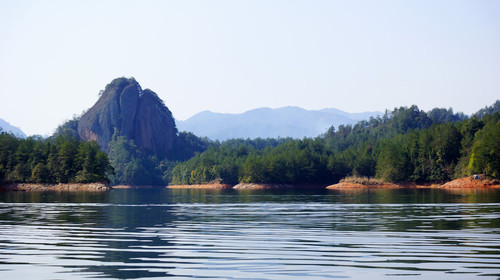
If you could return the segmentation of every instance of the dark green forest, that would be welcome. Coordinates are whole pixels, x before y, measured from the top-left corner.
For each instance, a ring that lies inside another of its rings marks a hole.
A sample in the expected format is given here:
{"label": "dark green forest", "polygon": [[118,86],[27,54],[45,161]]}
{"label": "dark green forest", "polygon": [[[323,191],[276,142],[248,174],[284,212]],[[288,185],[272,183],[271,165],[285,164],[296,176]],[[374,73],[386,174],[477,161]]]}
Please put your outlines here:
{"label": "dark green forest", "polygon": [[26,139],[18,138],[9,133],[0,132],[0,182],[22,182],[45,183],[72,183],[107,182],[112,170],[108,160],[108,156],[99,149],[98,145],[94,142],[84,142],[70,136],[61,136],[45,139],[38,137],[30,137]]}
{"label": "dark green forest", "polygon": [[40,137],[18,138],[6,132],[0,132],[0,182],[22,182],[55,183],[108,181],[112,184],[148,185],[220,183],[235,184],[241,182],[287,184],[332,184],[347,176],[353,175],[371,177],[391,182],[437,183],[474,174],[484,174],[493,178],[500,178],[500,100],[493,105],[485,108],[470,117],[460,113],[455,114],[452,109],[434,109],[426,113],[416,106],[396,108],[380,117],[359,122],[355,125],[342,125],[337,128],[332,127],[322,135],[315,138],[294,139],[290,138],[270,139],[233,139],[222,142],[214,141],[185,132],[178,133],[172,150],[164,157],[142,151],[134,142],[116,131],[109,145],[109,154],[100,151],[97,143],[81,141],[76,133],[77,117],[60,126],[52,137],[45,139]]}
{"label": "dark green forest", "polygon": [[339,126],[337,131],[333,126],[324,134],[313,139],[307,138],[299,140],[281,139],[276,142],[269,140],[232,140],[221,143],[215,143],[206,151],[175,167],[172,171],[172,184],[195,184],[217,182],[232,184],[240,182],[293,184],[329,184],[334,183],[347,176],[354,175],[378,178],[390,182],[412,182],[419,183],[442,182],[472,174],[485,174],[494,178],[500,178],[500,113],[481,113],[470,118],[460,113],[456,114],[450,109],[435,109],[426,113],[416,106],[396,108],[392,111],[388,111],[381,117],[359,122],[353,126]]}
{"label": "dark green forest", "polygon": [[[123,135],[119,130],[115,130],[111,140],[108,145],[108,156],[110,165],[113,171],[109,173],[108,178],[112,185],[146,185],[159,186],[168,184],[172,179],[172,169],[179,163],[192,158],[195,154],[204,152],[212,143],[208,138],[201,138],[189,132],[181,132],[177,133],[172,149],[165,155],[160,155],[148,152],[141,148],[132,140]],[[75,116],[74,118],[60,125],[55,132],[53,137],[71,137],[76,139],[80,139],[77,129],[81,116]]]}
{"label": "dark green forest", "polygon": [[205,151],[210,144],[210,140],[197,137],[191,133],[183,132],[179,133],[173,148],[166,157],[160,157],[154,154],[142,151],[133,141],[116,132],[109,144],[109,159],[114,171],[109,178],[113,185],[121,184],[128,185],[167,185],[172,179],[172,169],[179,163],[189,159],[198,153]]}

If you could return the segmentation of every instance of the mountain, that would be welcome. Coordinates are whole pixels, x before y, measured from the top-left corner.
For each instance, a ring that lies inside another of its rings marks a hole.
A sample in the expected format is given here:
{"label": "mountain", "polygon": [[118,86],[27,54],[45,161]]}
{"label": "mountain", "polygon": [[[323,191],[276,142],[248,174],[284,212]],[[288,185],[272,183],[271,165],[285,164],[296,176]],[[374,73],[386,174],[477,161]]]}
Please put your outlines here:
{"label": "mountain", "polygon": [[337,109],[307,110],[297,107],[284,107],[276,109],[266,108],[261,108],[248,111],[241,114],[231,114],[215,113],[208,111],[203,111],[184,121],[177,120],[177,126],[180,131],[186,131],[191,132],[199,136],[207,137],[216,140],[224,140],[234,138],[265,138],[290,137],[294,138],[315,137],[322,133],[325,133],[329,127],[344,124],[354,124],[361,120],[368,119],[372,116],[383,115],[381,112],[347,113]]}
{"label": "mountain", "polygon": [[18,137],[24,138],[28,137],[26,135],[20,128],[13,126],[4,120],[2,119],[0,119],[0,129],[6,132],[9,132],[13,134]]}
{"label": "mountain", "polygon": [[488,114],[493,114],[499,111],[500,111],[500,100],[496,100],[496,102],[490,106],[486,106],[485,108],[481,109],[472,116],[475,117],[481,118]]}
{"label": "mountain", "polygon": [[80,119],[77,125],[77,129],[79,137],[86,140],[96,140],[103,151],[109,152],[108,145],[115,133],[124,136],[128,139],[133,141],[142,151],[153,154],[164,155],[172,149],[177,136],[177,131],[172,114],[159,97],[152,91],[148,89],[143,90],[135,79],[131,78],[117,78],[107,85],[96,104],[87,111]]}

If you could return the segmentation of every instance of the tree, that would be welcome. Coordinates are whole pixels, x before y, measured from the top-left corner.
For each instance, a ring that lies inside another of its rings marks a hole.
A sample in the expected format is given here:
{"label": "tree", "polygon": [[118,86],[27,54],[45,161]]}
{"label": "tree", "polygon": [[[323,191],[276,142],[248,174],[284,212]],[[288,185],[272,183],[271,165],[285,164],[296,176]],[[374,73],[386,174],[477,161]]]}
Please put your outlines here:
{"label": "tree", "polygon": [[32,181],[36,183],[48,183],[52,181],[50,171],[47,167],[47,166],[41,163],[38,163],[32,171],[31,180]]}
{"label": "tree", "polygon": [[0,181],[21,182],[53,183],[58,182],[84,182],[107,181],[106,173],[109,171],[109,162],[106,154],[100,150],[96,143],[81,141],[69,135],[60,135],[46,139],[39,136],[29,137],[25,139],[19,139],[10,134],[0,133]]}
{"label": "tree", "polygon": [[58,147],[58,151],[55,157],[56,161],[52,161],[52,168],[55,172],[57,182],[63,183],[67,183],[73,181],[78,169],[76,160],[78,151],[78,140],[70,136],[59,136],[55,141]]}
{"label": "tree", "polygon": [[261,139],[250,140],[234,139],[220,143],[215,141],[205,152],[196,155],[186,162],[177,164],[172,171],[172,182],[185,184],[194,183],[207,183],[214,179],[227,183],[234,182],[312,184],[334,183],[346,175],[375,176],[391,182],[441,182],[456,178],[471,168],[498,177],[498,133],[494,125],[499,118],[494,115],[486,115],[482,119],[474,118],[468,119],[462,114],[454,114],[451,109],[435,109],[426,114],[416,106],[395,108],[392,112],[387,111],[383,118],[373,118],[368,121],[362,121],[353,126],[339,126],[337,131],[333,126],[322,136],[314,139],[308,138],[299,140]]}
{"label": "tree", "polygon": [[377,162],[377,177],[390,182],[403,182],[408,180],[409,176],[409,168],[410,164],[408,155],[404,148],[401,137],[396,139],[387,141],[382,144],[382,148]]}
{"label": "tree", "polygon": [[500,135],[500,123],[499,114],[497,113],[497,119],[491,121],[486,124],[482,131],[478,132],[473,146],[471,156],[469,162],[469,167],[472,173],[479,173],[488,175],[496,178],[500,178],[500,147],[499,143]]}
{"label": "tree", "polygon": [[10,181],[17,182],[27,182],[31,176],[31,172],[27,166],[19,163],[13,169],[9,174],[7,179]]}
{"label": "tree", "polygon": [[163,175],[160,170],[154,168],[160,164],[156,158],[156,157],[145,154],[138,148],[134,141],[129,139],[125,136],[121,135],[119,131],[116,131],[109,144],[109,155],[110,163],[114,171],[110,176],[112,184],[143,185],[163,184],[163,181],[159,182]]}

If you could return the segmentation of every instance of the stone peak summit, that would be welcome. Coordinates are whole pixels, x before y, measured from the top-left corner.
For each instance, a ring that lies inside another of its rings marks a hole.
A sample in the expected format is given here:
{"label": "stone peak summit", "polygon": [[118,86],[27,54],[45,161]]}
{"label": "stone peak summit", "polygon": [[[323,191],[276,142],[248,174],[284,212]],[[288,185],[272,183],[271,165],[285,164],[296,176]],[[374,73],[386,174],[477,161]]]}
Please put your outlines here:
{"label": "stone peak summit", "polygon": [[133,78],[122,78],[115,79],[110,83],[101,91],[99,100],[81,117],[78,126],[78,134],[82,139],[91,140],[95,140],[104,151],[109,152],[108,145],[115,133],[134,141],[135,143],[142,151],[161,155],[165,155],[173,146],[177,135],[177,131],[174,119],[170,111],[156,93],[149,89],[142,89],[139,83]]}

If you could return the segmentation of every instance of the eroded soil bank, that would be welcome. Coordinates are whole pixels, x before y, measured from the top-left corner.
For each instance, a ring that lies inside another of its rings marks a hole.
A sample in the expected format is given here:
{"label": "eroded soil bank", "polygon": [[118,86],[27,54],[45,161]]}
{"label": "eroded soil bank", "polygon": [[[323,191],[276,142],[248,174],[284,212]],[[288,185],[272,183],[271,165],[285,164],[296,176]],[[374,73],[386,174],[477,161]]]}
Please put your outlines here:
{"label": "eroded soil bank", "polygon": [[194,184],[192,185],[171,185],[167,186],[167,188],[176,189],[229,189],[233,188],[233,185],[227,184]]}
{"label": "eroded soil bank", "polygon": [[372,184],[368,185],[355,183],[349,183],[343,182],[325,187],[328,189],[389,189],[412,188],[426,188],[461,189],[484,188],[500,188],[499,180],[479,179],[475,179],[472,177],[466,177],[458,179],[442,184],[419,185],[415,184],[396,184],[390,183]]}
{"label": "eroded soil bank", "polygon": [[[398,184],[390,183],[368,184],[345,182],[341,182],[330,186],[312,185],[273,184],[255,183],[241,183],[236,185],[215,183],[215,184],[174,185],[165,186],[166,188],[177,189],[224,189],[247,190],[267,190],[290,189],[331,189],[335,190],[350,189],[385,189],[420,188],[466,189],[500,188],[500,180],[478,179],[471,177],[465,177],[442,184],[419,185],[415,184]],[[0,185],[0,191],[108,191],[112,189],[130,189],[159,188],[151,186],[134,186],[120,185],[111,187],[107,184],[101,183],[95,183],[79,184],[81,183],[51,184],[21,183],[12,183],[10,184]]]}
{"label": "eroded soil bank", "polygon": [[275,190],[298,189],[323,189],[327,186],[323,185],[304,185],[282,184],[276,184],[254,183],[240,183],[236,185],[226,184],[205,184],[183,185],[170,185],[166,188],[177,189],[224,189],[247,190]]}
{"label": "eroded soil bank", "polygon": [[85,183],[87,184],[79,183],[70,183],[48,184],[26,183],[14,183],[0,186],[0,190],[9,191],[108,191],[112,189],[108,184],[100,183]]}

